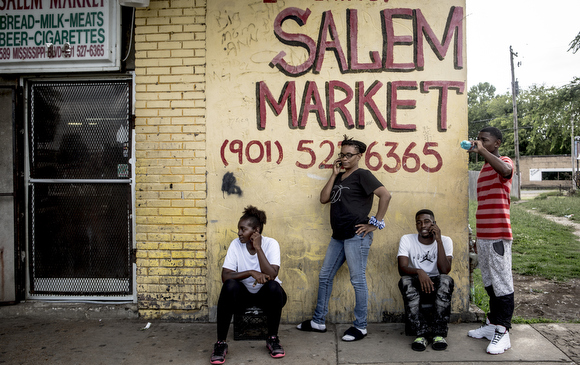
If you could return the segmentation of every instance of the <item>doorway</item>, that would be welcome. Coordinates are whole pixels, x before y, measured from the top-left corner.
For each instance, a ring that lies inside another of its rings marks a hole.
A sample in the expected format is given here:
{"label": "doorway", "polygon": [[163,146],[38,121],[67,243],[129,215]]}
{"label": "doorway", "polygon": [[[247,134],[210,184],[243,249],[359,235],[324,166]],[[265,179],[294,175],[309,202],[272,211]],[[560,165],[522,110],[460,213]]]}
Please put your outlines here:
{"label": "doorway", "polygon": [[27,90],[28,102],[28,154],[27,158],[28,186],[27,196],[28,210],[28,298],[33,299],[62,299],[83,297],[87,299],[133,299],[133,249],[132,218],[133,214],[132,143],[132,128],[131,124],[132,98],[131,80],[107,80],[103,81],[29,81]]}

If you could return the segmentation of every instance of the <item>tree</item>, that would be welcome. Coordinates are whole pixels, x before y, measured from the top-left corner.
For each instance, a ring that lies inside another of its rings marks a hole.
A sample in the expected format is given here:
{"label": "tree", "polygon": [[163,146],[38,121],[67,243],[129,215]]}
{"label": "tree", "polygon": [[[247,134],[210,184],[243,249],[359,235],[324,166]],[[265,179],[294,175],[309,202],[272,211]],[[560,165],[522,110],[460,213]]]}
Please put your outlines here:
{"label": "tree", "polygon": [[[571,119],[575,124],[575,130],[580,132],[578,120],[580,116],[580,78],[576,78],[569,84],[560,88],[541,86],[535,85],[528,89],[520,92],[517,97],[518,109],[518,131],[520,155],[550,155],[569,154],[571,150],[570,136],[571,130]],[[514,157],[513,110],[511,94],[495,95],[489,93],[489,88],[483,83],[471,88],[468,94],[469,120],[469,138],[475,138],[482,127],[488,125],[496,127],[502,131],[504,137],[500,150],[500,154]]]}
{"label": "tree", "polygon": [[495,97],[496,88],[487,82],[472,86],[468,92],[468,119],[469,123],[468,132],[468,137],[474,140],[477,136],[477,132],[481,129],[482,123],[488,122],[492,117],[487,110],[489,104]]}
{"label": "tree", "polygon": [[570,46],[568,50],[569,51],[573,51],[571,52],[576,53],[580,48],[580,33],[578,33],[578,35],[570,42]]}

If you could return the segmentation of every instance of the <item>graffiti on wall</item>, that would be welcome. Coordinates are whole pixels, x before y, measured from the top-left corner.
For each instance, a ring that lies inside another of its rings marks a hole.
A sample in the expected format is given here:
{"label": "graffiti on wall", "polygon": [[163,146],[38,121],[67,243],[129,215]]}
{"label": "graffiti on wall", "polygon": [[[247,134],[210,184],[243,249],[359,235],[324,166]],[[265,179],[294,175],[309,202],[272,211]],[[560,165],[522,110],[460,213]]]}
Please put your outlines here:
{"label": "graffiti on wall", "polygon": [[240,196],[242,195],[242,191],[240,187],[236,185],[236,179],[233,173],[232,172],[228,172],[226,173],[225,173],[222,179],[222,185],[221,189],[223,193],[227,193],[229,195],[236,195]]}

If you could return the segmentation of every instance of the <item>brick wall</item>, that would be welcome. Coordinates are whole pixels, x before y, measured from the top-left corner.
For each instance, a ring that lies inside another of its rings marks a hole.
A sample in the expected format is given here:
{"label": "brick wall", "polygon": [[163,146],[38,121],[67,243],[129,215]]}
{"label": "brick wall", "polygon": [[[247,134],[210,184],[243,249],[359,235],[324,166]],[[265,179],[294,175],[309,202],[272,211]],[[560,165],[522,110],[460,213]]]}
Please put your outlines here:
{"label": "brick wall", "polygon": [[147,9],[136,9],[135,23],[136,109],[136,206],[137,290],[140,315],[146,318],[206,319],[208,314],[206,275],[207,266],[206,251],[206,168],[205,52],[205,28],[206,0],[157,1],[153,0]]}

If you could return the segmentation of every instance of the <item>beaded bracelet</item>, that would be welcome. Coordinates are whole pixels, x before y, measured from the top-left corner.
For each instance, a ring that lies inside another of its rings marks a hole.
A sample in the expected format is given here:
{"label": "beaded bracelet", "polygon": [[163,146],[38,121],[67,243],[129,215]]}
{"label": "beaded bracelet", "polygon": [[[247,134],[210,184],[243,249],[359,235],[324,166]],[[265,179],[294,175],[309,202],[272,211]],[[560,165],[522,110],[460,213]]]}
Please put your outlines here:
{"label": "beaded bracelet", "polygon": [[369,220],[368,224],[369,224],[376,226],[379,230],[383,230],[381,229],[385,228],[385,224],[384,219],[380,221],[379,221],[374,217],[376,216],[372,216]]}

